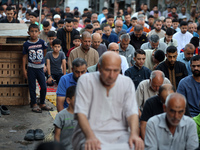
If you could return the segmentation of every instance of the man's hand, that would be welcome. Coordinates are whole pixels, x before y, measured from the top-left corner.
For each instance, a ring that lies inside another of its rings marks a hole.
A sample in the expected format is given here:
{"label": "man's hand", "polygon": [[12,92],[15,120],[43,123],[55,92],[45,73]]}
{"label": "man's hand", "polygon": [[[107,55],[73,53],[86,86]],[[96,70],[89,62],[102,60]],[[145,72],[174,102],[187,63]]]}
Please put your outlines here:
{"label": "man's hand", "polygon": [[100,150],[101,148],[101,144],[99,140],[95,137],[91,138],[87,138],[85,144],[85,150]]}
{"label": "man's hand", "polygon": [[47,67],[45,66],[44,65],[43,72],[45,73],[47,71]]}
{"label": "man's hand", "polygon": [[23,74],[26,80],[27,79],[28,79],[27,75],[27,71],[25,70],[23,70]]}
{"label": "man's hand", "polygon": [[133,150],[144,150],[144,142],[143,141],[139,136],[135,135],[130,135],[129,140],[129,145],[132,150],[133,146],[134,143],[135,149]]}

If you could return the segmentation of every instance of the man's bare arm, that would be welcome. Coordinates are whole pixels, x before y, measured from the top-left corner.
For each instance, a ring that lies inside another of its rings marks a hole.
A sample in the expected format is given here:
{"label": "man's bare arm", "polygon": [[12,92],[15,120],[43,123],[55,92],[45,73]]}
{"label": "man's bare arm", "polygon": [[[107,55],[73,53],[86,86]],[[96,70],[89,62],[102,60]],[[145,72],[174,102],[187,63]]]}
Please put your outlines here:
{"label": "man's bare arm", "polygon": [[141,136],[143,140],[145,139],[145,135],[146,127],[147,122],[145,121],[140,121],[140,130]]}
{"label": "man's bare arm", "polygon": [[64,107],[65,97],[57,96],[56,100],[57,104],[57,111],[59,112],[64,109]]}

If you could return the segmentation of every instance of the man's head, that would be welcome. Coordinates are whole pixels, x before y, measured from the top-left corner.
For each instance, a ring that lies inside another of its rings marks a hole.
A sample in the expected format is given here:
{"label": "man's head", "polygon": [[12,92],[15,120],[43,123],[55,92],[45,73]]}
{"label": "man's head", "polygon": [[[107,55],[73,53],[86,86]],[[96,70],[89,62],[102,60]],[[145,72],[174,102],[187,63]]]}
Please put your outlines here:
{"label": "man's head", "polygon": [[80,46],[81,42],[81,38],[80,35],[75,35],[73,41],[73,43],[75,46],[76,47]]}
{"label": "man's head", "polygon": [[150,81],[149,79],[150,83],[150,86],[153,91],[158,92],[158,91],[160,87],[163,83],[165,76],[163,72],[158,70],[154,70],[156,71],[152,71],[150,77]]}
{"label": "man's head", "polygon": [[106,24],[103,28],[103,31],[106,36],[110,36],[111,32],[111,28],[110,25]]}
{"label": "man's head", "polygon": [[56,14],[56,16],[55,14],[53,18],[55,23],[57,24],[61,18],[60,15]]}
{"label": "man's head", "polygon": [[130,14],[126,13],[128,14],[125,14],[124,18],[125,16],[125,21],[126,23],[130,23],[131,22],[131,18]]}
{"label": "man's head", "polygon": [[175,64],[178,53],[177,52],[177,48],[174,46],[169,46],[168,48],[167,46],[166,52],[166,56],[169,63],[169,65],[173,66]]}
{"label": "man's head", "polygon": [[171,10],[171,11],[174,15],[176,12],[176,8],[177,10],[176,6],[173,6]]}
{"label": "man's head", "polygon": [[73,77],[76,82],[77,82],[79,77],[87,72],[87,63],[84,59],[80,58],[77,58],[73,60],[72,63],[72,67]]}
{"label": "man's head", "polygon": [[172,22],[173,29],[177,29],[179,25],[179,21],[177,19],[173,19]]}
{"label": "man's head", "polygon": [[159,36],[156,34],[154,34],[149,37],[149,42],[151,45],[152,49],[157,49],[157,48],[159,44]]}
{"label": "man's head", "polygon": [[46,35],[47,35],[50,30],[50,25],[48,21],[44,21],[43,24],[43,30]]}
{"label": "man's head", "polygon": [[100,73],[100,80],[104,87],[109,88],[109,89],[113,87],[118,76],[121,70],[121,59],[119,55],[120,54],[115,53],[111,51],[106,51],[108,52],[103,53],[99,60],[98,67],[98,69]]}
{"label": "man's head", "polygon": [[167,28],[165,35],[166,41],[169,42],[172,40],[172,37],[174,33],[174,29],[170,28]]}
{"label": "man's head", "polygon": [[92,36],[92,48],[93,48],[97,50],[98,48],[101,43],[101,37],[99,33],[94,33]]}
{"label": "man's head", "polygon": [[154,15],[153,13],[154,19],[158,19],[159,15],[159,13],[157,9],[155,12],[154,10]]}
{"label": "man's head", "polygon": [[199,38],[197,37],[192,37],[190,41],[190,43],[194,45],[195,49],[198,47],[199,47]]}
{"label": "man's head", "polygon": [[61,48],[61,40],[57,39],[55,39],[55,41],[54,39],[52,43],[53,49],[53,50],[55,53],[59,53],[59,52]]}
{"label": "man's head", "polygon": [[134,31],[134,35],[138,38],[140,38],[142,36],[143,30],[143,26],[138,24],[136,26],[135,24]]}
{"label": "man's head", "polygon": [[64,20],[62,19],[58,21],[58,26],[57,24],[58,28],[59,29],[60,29],[64,27]]}
{"label": "man's head", "polygon": [[107,7],[103,7],[102,10],[102,12],[104,15],[108,13],[108,8]]}
{"label": "man's head", "polygon": [[87,26],[85,25],[91,24],[91,20],[88,18],[87,17],[84,21],[84,25]]}
{"label": "man's head", "polygon": [[123,22],[120,20],[116,20],[115,23],[115,32],[118,33],[122,30]]}
{"label": "man's head", "polygon": [[93,27],[94,29],[99,28],[100,28],[100,24],[98,20],[94,20],[93,22],[92,20]]}
{"label": "man's head", "polygon": [[158,94],[158,95],[160,98],[162,103],[165,104],[166,99],[168,95],[175,92],[176,91],[174,87],[172,86],[174,85],[168,84],[162,84],[159,89]]}
{"label": "man's head", "polygon": [[165,58],[165,53],[161,50],[157,50],[153,52],[152,55],[152,60],[154,64],[158,64],[164,60]]}
{"label": "man's head", "polygon": [[97,20],[98,18],[98,17],[97,13],[93,13],[91,16],[91,21]]}
{"label": "man's head", "polygon": [[71,18],[66,18],[65,21],[65,27],[66,31],[71,32],[73,29],[73,23]]}
{"label": "man's head", "polygon": [[191,21],[189,24],[188,22],[188,33],[189,31],[192,35],[194,31],[194,25]]}
{"label": "man's head", "polygon": [[120,37],[120,45],[123,51],[124,49],[124,52],[127,48],[130,42],[130,38],[129,34],[122,34]]}
{"label": "man's head", "polygon": [[134,54],[135,65],[141,69],[145,62],[146,56],[146,55],[145,51],[141,49],[137,49]]}
{"label": "man's head", "polygon": [[145,3],[144,2],[143,9],[145,11],[149,10],[148,9],[148,5]]}
{"label": "man's head", "polygon": [[181,10],[181,12],[184,16],[186,13],[186,7],[182,7]]}
{"label": "man's head", "polygon": [[69,105],[70,108],[74,110],[75,96],[76,86],[74,85],[69,87],[68,86],[66,93],[66,100]]}
{"label": "man's head", "polygon": [[88,31],[91,35],[93,32],[93,25],[91,24],[87,24],[85,27],[85,31]]}
{"label": "man's head", "polygon": [[200,55],[195,55],[197,56],[193,56],[190,60],[191,64],[190,64],[192,72],[194,77],[200,77]]}
{"label": "man's head", "polygon": [[194,28],[194,32],[197,32],[197,23],[193,23]]}
{"label": "man's head", "polygon": [[119,54],[119,45],[117,43],[113,42],[109,44],[108,47],[107,51],[112,51],[118,54]]}
{"label": "man's head", "polygon": [[178,126],[178,125],[180,122],[185,112],[186,104],[186,98],[182,95],[178,93],[173,93],[169,95],[168,95],[166,99],[164,107],[164,111],[166,112],[166,119],[168,127],[174,127]]}
{"label": "man's head", "polygon": [[107,17],[107,22],[111,27],[113,25],[114,21],[114,15],[113,14],[109,14]]}
{"label": "man's head", "polygon": [[14,15],[14,11],[13,10],[9,5],[6,9],[6,16],[9,21],[13,19]]}
{"label": "man's head", "polygon": [[70,7],[68,6],[66,6],[65,11],[66,13],[70,13]]}
{"label": "man's head", "polygon": [[39,38],[38,37],[40,33],[38,25],[34,24],[31,24],[29,27],[28,34],[30,35],[31,39],[31,40],[35,40]]}
{"label": "man's head", "polygon": [[149,15],[148,18],[148,23],[151,27],[154,23],[154,17],[151,15]]}
{"label": "man's head", "polygon": [[54,41],[57,37],[56,33],[53,31],[49,31],[48,34],[47,34],[50,45],[52,45],[53,39]]}
{"label": "man's head", "polygon": [[101,28],[96,28],[95,30],[94,28],[94,33],[99,33],[102,39],[103,32]]}
{"label": "man's head", "polygon": [[137,18],[136,17],[132,17],[131,20],[132,27],[135,27],[137,24]]}
{"label": "man's head", "polygon": [[36,22],[37,18],[37,14],[34,12],[33,12],[29,14],[29,18],[32,25],[33,24]]}
{"label": "man's head", "polygon": [[190,43],[186,45],[184,49],[184,55],[187,61],[188,61],[193,57],[195,48],[193,44]]}
{"label": "man's head", "polygon": [[165,24],[167,28],[171,28],[172,24],[172,19],[168,17],[168,18],[165,19]]}
{"label": "man's head", "polygon": [[91,35],[89,32],[85,31],[82,33],[81,42],[82,43],[81,46],[83,50],[88,51],[90,48],[92,40]]}
{"label": "man's head", "polygon": [[160,20],[156,20],[154,24],[155,29],[157,32],[161,32],[160,31],[162,27],[162,21]]}
{"label": "man's head", "polygon": [[183,21],[180,23],[180,25],[181,33],[184,34],[187,32],[187,27],[188,29],[187,24],[188,26],[187,22]]}

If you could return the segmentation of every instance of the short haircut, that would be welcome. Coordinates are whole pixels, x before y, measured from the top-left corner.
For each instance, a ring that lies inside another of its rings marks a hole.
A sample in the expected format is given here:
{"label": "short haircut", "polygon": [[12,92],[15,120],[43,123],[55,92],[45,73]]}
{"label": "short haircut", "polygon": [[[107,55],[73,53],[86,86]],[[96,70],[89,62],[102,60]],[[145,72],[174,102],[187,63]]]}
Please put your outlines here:
{"label": "short haircut", "polygon": [[75,67],[79,67],[85,65],[87,66],[87,62],[82,58],[77,58],[73,60],[72,63],[72,67],[74,68]]}
{"label": "short haircut", "polygon": [[103,28],[108,27],[110,27],[111,28],[109,24],[105,24],[103,27]]}
{"label": "short haircut", "polygon": [[192,37],[190,41],[190,43],[194,45],[196,49],[199,45],[199,38],[197,37]]}
{"label": "short haircut", "polygon": [[43,27],[49,27],[50,25],[49,21],[44,21],[43,23]]}
{"label": "short haircut", "polygon": [[137,20],[137,17],[133,17],[132,16],[131,21],[133,20]]}
{"label": "short haircut", "polygon": [[93,29],[93,25],[91,24],[87,24],[85,27],[85,29]]}
{"label": "short haircut", "polygon": [[[166,87],[162,85],[159,87],[158,94],[161,95],[161,94],[164,90],[168,90]],[[176,91],[173,85],[171,85],[171,88],[169,90],[173,90],[173,92],[177,92]]]}
{"label": "short haircut", "polygon": [[173,18],[172,23],[174,22],[178,22],[179,23],[178,19],[174,19]]}
{"label": "short haircut", "polygon": [[101,28],[97,28],[93,30],[94,34],[96,31],[103,30]]}
{"label": "short haircut", "polygon": [[107,19],[112,18],[114,18],[114,15],[113,14],[109,14],[107,17]]}
{"label": "short haircut", "polygon": [[173,6],[172,9],[174,8],[177,9],[176,6]]}
{"label": "short haircut", "polygon": [[77,15],[75,15],[74,18],[81,18]]}
{"label": "short haircut", "polygon": [[39,31],[39,26],[36,24],[32,24],[30,25],[28,30],[30,31],[32,27],[33,28],[37,28]]}
{"label": "short haircut", "polygon": [[146,57],[146,52],[145,51],[141,49],[137,49],[134,53],[134,56],[137,57],[137,54],[145,55]]}
{"label": "short haircut", "polygon": [[185,108],[186,106],[186,99],[184,95],[177,93],[172,93],[168,95],[165,102],[165,106],[168,107],[168,104],[172,97],[175,97],[173,96],[178,95],[182,97],[185,103]]}
{"label": "short haircut", "polygon": [[159,36],[156,34],[154,34],[150,36],[149,39],[151,42],[155,43],[159,42]]}
{"label": "short haircut", "polygon": [[154,25],[156,22],[163,22],[159,19],[158,19],[154,21]]}
{"label": "short haircut", "polygon": [[6,11],[11,11],[12,9],[12,7],[8,6],[6,9]]}
{"label": "short haircut", "polygon": [[88,18],[87,17],[84,21],[84,23],[91,23],[91,20]]}
{"label": "short haircut", "polygon": [[184,47],[184,52],[187,51],[188,47],[190,49],[195,49],[195,48],[193,44],[190,43],[188,44]]}
{"label": "short haircut", "polygon": [[72,99],[72,98],[75,94],[76,89],[76,85],[75,85],[68,87],[66,91],[66,98],[68,98]]}
{"label": "short haircut", "polygon": [[53,39],[52,45],[54,46],[56,44],[62,45],[60,44],[62,43],[60,39],[55,39],[54,41]]}
{"label": "short haircut", "polygon": [[148,19],[150,18],[154,18],[153,15],[150,15],[149,14]]}
{"label": "short haircut", "polygon": [[107,10],[108,8],[107,7],[103,7],[102,10],[103,12],[103,10]]}
{"label": "short haircut", "polygon": [[168,48],[167,46],[166,52],[169,53],[173,53],[177,52],[177,48],[174,46],[169,46]]}
{"label": "short haircut", "polygon": [[61,18],[58,22],[58,24],[64,24],[64,20],[62,19]]}
{"label": "short haircut", "polygon": [[162,50],[158,50],[154,52],[154,58],[160,62],[162,62],[165,58],[165,54]]}
{"label": "short haircut", "polygon": [[84,8],[83,12],[84,11],[88,11],[88,8]]}
{"label": "short haircut", "polygon": [[72,22],[72,19],[71,18],[67,18],[66,17],[65,22],[70,23]]}
{"label": "short haircut", "polygon": [[164,19],[165,23],[167,19],[173,20],[171,19],[173,18],[168,17]]}
{"label": "short haircut", "polygon": [[129,15],[130,17],[130,14],[126,13],[125,12],[124,16],[128,16]]}
{"label": "short haircut", "polygon": [[93,20],[92,23],[92,24],[96,23],[100,24],[101,23],[97,20]]}
{"label": "short haircut", "polygon": [[87,17],[87,14],[83,14],[82,17]]}
{"label": "short haircut", "polygon": [[185,21],[181,21],[180,26],[180,27],[183,26],[187,26],[189,24]]}
{"label": "short haircut", "polygon": [[73,40],[80,39],[81,39],[80,35],[75,35]]}
{"label": "short haircut", "polygon": [[143,26],[139,24],[136,24],[134,28],[134,31],[138,32],[142,30],[143,32]]}
{"label": "short haircut", "polygon": [[130,35],[126,33],[124,35],[123,33],[120,37],[121,42],[123,40],[127,41],[130,40]]}
{"label": "short haircut", "polygon": [[170,36],[174,34],[174,29],[170,28],[167,28],[166,32],[167,33],[165,34]]}
{"label": "short haircut", "polygon": [[47,34],[48,37],[57,37],[56,32],[54,31],[49,31]]}
{"label": "short haircut", "polygon": [[[156,76],[156,72],[159,70],[155,70],[151,72],[150,77],[151,80],[155,78]],[[163,79],[165,78],[165,75],[161,70]]]}
{"label": "short haircut", "polygon": [[24,7],[23,6],[22,11],[26,11],[26,7]]}
{"label": "short haircut", "polygon": [[200,59],[200,55],[196,55],[194,56],[190,59],[191,65],[192,63],[192,61],[199,61]]}
{"label": "short haircut", "polygon": [[73,19],[72,18],[73,22],[77,22],[78,24],[78,20],[77,19]]}
{"label": "short haircut", "polygon": [[84,31],[82,34],[81,39],[87,38],[91,38],[91,34],[87,31]]}
{"label": "short haircut", "polygon": [[155,12],[154,10],[154,14],[158,14],[159,13],[157,9]]}
{"label": "short haircut", "polygon": [[36,17],[37,19],[37,14],[34,12],[32,12],[28,15]]}

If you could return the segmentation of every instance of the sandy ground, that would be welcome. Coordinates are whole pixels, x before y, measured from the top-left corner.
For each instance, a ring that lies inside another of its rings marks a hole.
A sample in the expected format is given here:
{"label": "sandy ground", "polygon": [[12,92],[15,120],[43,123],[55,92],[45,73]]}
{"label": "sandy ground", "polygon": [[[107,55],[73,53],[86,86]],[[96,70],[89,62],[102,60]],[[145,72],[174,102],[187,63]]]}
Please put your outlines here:
{"label": "sandy ground", "polygon": [[[10,110],[11,114],[9,115],[1,115],[0,120],[0,150],[34,150],[35,148],[41,141],[26,141],[25,142],[24,137],[26,133],[29,129],[42,129],[46,137],[47,136],[51,133],[51,132],[53,128],[53,119],[48,111],[44,111],[41,113],[36,113],[32,112],[30,107],[29,105],[27,106],[8,106],[9,111]],[[47,101],[46,104],[54,108],[55,111],[55,106],[51,103]]]}

